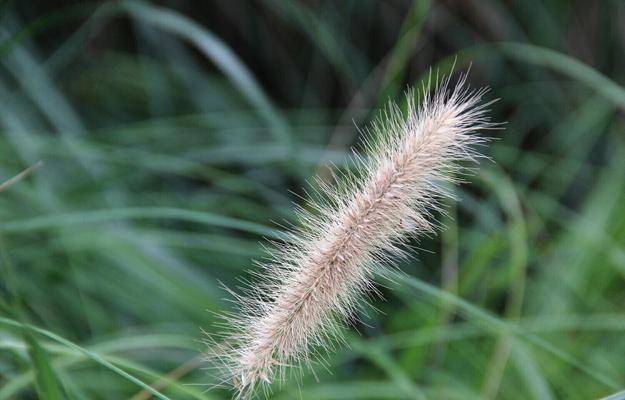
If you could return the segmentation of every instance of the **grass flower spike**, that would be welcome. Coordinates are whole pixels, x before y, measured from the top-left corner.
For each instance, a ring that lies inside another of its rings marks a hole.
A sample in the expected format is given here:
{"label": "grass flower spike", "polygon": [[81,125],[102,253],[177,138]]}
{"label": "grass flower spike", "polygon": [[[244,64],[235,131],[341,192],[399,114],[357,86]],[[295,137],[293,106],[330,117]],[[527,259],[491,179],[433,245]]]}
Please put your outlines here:
{"label": "grass flower spike", "polygon": [[402,245],[409,237],[433,230],[432,213],[439,208],[441,198],[448,195],[444,187],[465,171],[459,161],[476,161],[479,155],[473,147],[485,140],[475,135],[475,131],[494,127],[486,115],[488,103],[479,101],[486,90],[471,91],[467,88],[465,74],[452,89],[449,78],[444,79],[431,91],[429,85],[423,88],[420,105],[415,104],[413,92],[407,93],[407,116],[395,105],[390,105],[367,133],[365,141],[366,158],[354,154],[355,168],[330,184],[320,183],[323,200],[312,205],[313,212],[300,210],[300,227],[292,231],[286,243],[273,246],[270,250],[271,261],[264,265],[260,282],[252,286],[245,296],[235,295],[242,308],[240,314],[228,316],[228,326],[235,326],[223,342],[217,355],[238,392],[238,396],[244,398],[253,393],[258,384],[281,380],[289,367],[308,363],[317,351],[340,339],[341,323],[353,314],[364,295],[374,290],[372,276],[389,268],[393,258],[403,254]]}

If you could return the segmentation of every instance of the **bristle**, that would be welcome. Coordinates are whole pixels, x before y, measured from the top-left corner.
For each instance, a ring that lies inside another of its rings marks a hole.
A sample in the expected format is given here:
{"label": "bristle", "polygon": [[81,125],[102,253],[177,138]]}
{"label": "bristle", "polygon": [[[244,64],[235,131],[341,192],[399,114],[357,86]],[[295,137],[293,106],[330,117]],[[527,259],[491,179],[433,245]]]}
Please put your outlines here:
{"label": "bristle", "polygon": [[258,385],[284,379],[286,368],[299,367],[310,362],[312,349],[333,346],[340,341],[341,322],[353,316],[362,295],[373,290],[372,276],[388,268],[392,260],[404,253],[401,245],[410,236],[433,231],[432,213],[440,209],[440,198],[449,195],[444,188],[447,182],[455,182],[458,175],[468,170],[459,161],[476,161],[480,156],[472,146],[486,141],[474,134],[476,130],[494,128],[486,116],[487,105],[479,102],[485,90],[468,91],[464,75],[453,89],[449,89],[449,78],[443,79],[432,94],[429,87],[423,87],[420,105],[416,106],[412,90],[407,93],[407,116],[403,115],[398,106],[391,104],[370,128],[364,141],[366,157],[354,156],[356,172],[339,175],[332,185],[320,184],[321,197],[326,199],[310,206],[311,212],[299,210],[300,227],[291,232],[290,242],[272,245],[268,251],[271,261],[264,266],[262,279],[244,296],[233,294],[241,306],[241,313],[226,319],[233,328],[222,343],[211,351],[226,371],[224,382],[229,381],[235,388],[238,398],[246,398],[255,391]]}

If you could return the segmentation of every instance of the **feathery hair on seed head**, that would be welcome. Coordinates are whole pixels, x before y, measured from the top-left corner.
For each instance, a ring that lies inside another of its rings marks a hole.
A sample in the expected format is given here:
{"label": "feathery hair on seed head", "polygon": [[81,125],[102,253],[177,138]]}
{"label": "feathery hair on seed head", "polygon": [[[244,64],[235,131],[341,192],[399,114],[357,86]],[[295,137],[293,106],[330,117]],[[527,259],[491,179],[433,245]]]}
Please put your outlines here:
{"label": "feathery hair on seed head", "polygon": [[340,323],[354,314],[355,308],[362,296],[373,289],[372,276],[388,268],[391,255],[403,255],[401,245],[408,237],[433,230],[432,212],[439,209],[440,198],[449,195],[444,188],[446,182],[455,182],[455,176],[465,171],[458,161],[474,161],[481,156],[472,147],[486,140],[474,135],[475,130],[495,128],[486,115],[488,103],[479,103],[486,90],[473,91],[466,88],[466,75],[463,75],[453,89],[449,87],[450,77],[444,78],[431,93],[429,84],[423,87],[421,104],[415,104],[413,91],[407,93],[407,117],[392,103],[369,130],[364,141],[367,158],[354,154],[356,172],[346,174],[330,185],[319,182],[325,200],[312,204],[313,212],[300,210],[300,227],[292,230],[286,243],[277,244],[269,250],[271,261],[264,265],[261,281],[251,288],[246,296],[233,295],[241,305],[241,313],[226,318],[232,330],[223,342],[213,348],[211,356],[216,357],[226,372],[225,380],[234,385],[238,398],[246,398],[253,394],[259,383],[270,383],[284,378],[286,368],[309,362],[314,348],[327,346],[340,338]]}

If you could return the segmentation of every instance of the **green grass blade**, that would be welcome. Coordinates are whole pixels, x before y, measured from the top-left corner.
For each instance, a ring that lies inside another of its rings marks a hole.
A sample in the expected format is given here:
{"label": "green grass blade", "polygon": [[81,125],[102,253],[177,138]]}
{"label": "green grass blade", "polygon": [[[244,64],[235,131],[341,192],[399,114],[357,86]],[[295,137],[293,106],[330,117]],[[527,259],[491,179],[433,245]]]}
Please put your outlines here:
{"label": "green grass blade", "polygon": [[210,213],[173,208],[155,208],[123,208],[67,213],[35,217],[28,219],[5,222],[0,227],[0,231],[11,233],[33,231],[79,225],[112,222],[120,220],[142,219],[165,220],[170,219],[196,223],[216,227],[233,229],[277,239],[284,238],[284,235],[273,229],[254,223]]}
{"label": "green grass blade", "polygon": [[28,351],[35,374],[36,387],[39,398],[47,400],[62,400],[67,398],[61,385],[57,375],[54,371],[46,351],[30,333],[26,328],[24,334],[24,339],[28,345]]}
{"label": "green grass blade", "polygon": [[64,338],[44,329],[21,323],[4,317],[0,317],[0,323],[6,325],[18,328],[27,329],[54,341],[62,344],[71,349],[79,352],[89,359],[119,375],[149,392],[161,400],[170,400],[169,398],[144,382],[108,361],[98,354],[88,350]]}
{"label": "green grass blade", "polygon": [[564,74],[577,81],[581,82],[602,95],[620,108],[625,108],[625,89],[607,77],[588,65],[574,58],[554,50],[534,45],[522,43],[500,43],[495,46],[501,53],[510,58],[524,62],[544,67],[549,68]]}
{"label": "green grass blade", "polygon": [[192,43],[210,59],[231,81],[249,101],[272,128],[272,132],[278,141],[287,145],[292,143],[292,136],[288,133],[289,129],[286,123],[273,106],[271,102],[249,70],[230,48],[220,39],[193,21],[179,13],[165,8],[153,6],[147,3],[136,1],[130,1],[122,3],[132,17],[176,35]]}
{"label": "green grass blade", "polygon": [[620,386],[614,379],[587,367],[584,363],[559,349],[555,346],[533,334],[527,332],[518,326],[514,324],[504,321],[488,312],[460,298],[416,278],[397,272],[391,272],[392,281],[398,281],[417,290],[428,297],[437,301],[441,301],[453,304],[464,314],[471,320],[478,321],[483,324],[484,328],[498,332],[510,332],[568,364],[609,388],[616,389]]}

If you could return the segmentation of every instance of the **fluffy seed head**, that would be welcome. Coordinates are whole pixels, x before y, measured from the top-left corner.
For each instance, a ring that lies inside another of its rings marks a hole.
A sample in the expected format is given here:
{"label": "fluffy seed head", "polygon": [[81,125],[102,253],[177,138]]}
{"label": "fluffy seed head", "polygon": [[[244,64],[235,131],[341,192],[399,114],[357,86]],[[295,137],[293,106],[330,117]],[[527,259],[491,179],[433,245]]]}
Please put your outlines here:
{"label": "fluffy seed head", "polygon": [[432,212],[438,209],[442,196],[448,196],[445,187],[464,171],[459,161],[473,161],[480,157],[473,147],[485,140],[473,134],[476,130],[494,128],[485,115],[489,104],[479,103],[485,90],[472,91],[467,89],[464,74],[454,88],[449,88],[449,78],[443,79],[432,92],[429,85],[422,88],[421,103],[416,105],[412,90],[407,95],[407,116],[397,106],[391,104],[369,130],[364,141],[366,157],[353,154],[355,169],[339,177],[331,184],[319,183],[322,200],[313,203],[310,211],[300,210],[299,227],[291,231],[286,243],[274,244],[269,251],[271,260],[264,265],[258,282],[243,296],[234,294],[242,308],[240,313],[227,317],[227,324],[231,329],[224,341],[213,347],[211,355],[217,357],[226,374],[225,380],[233,384],[239,397],[248,397],[260,383],[269,383],[283,378],[288,367],[308,363],[316,350],[336,343],[340,336],[341,322],[352,316],[362,295],[373,291],[372,276],[388,268],[393,256],[403,255],[402,244],[409,236],[432,231]]}

